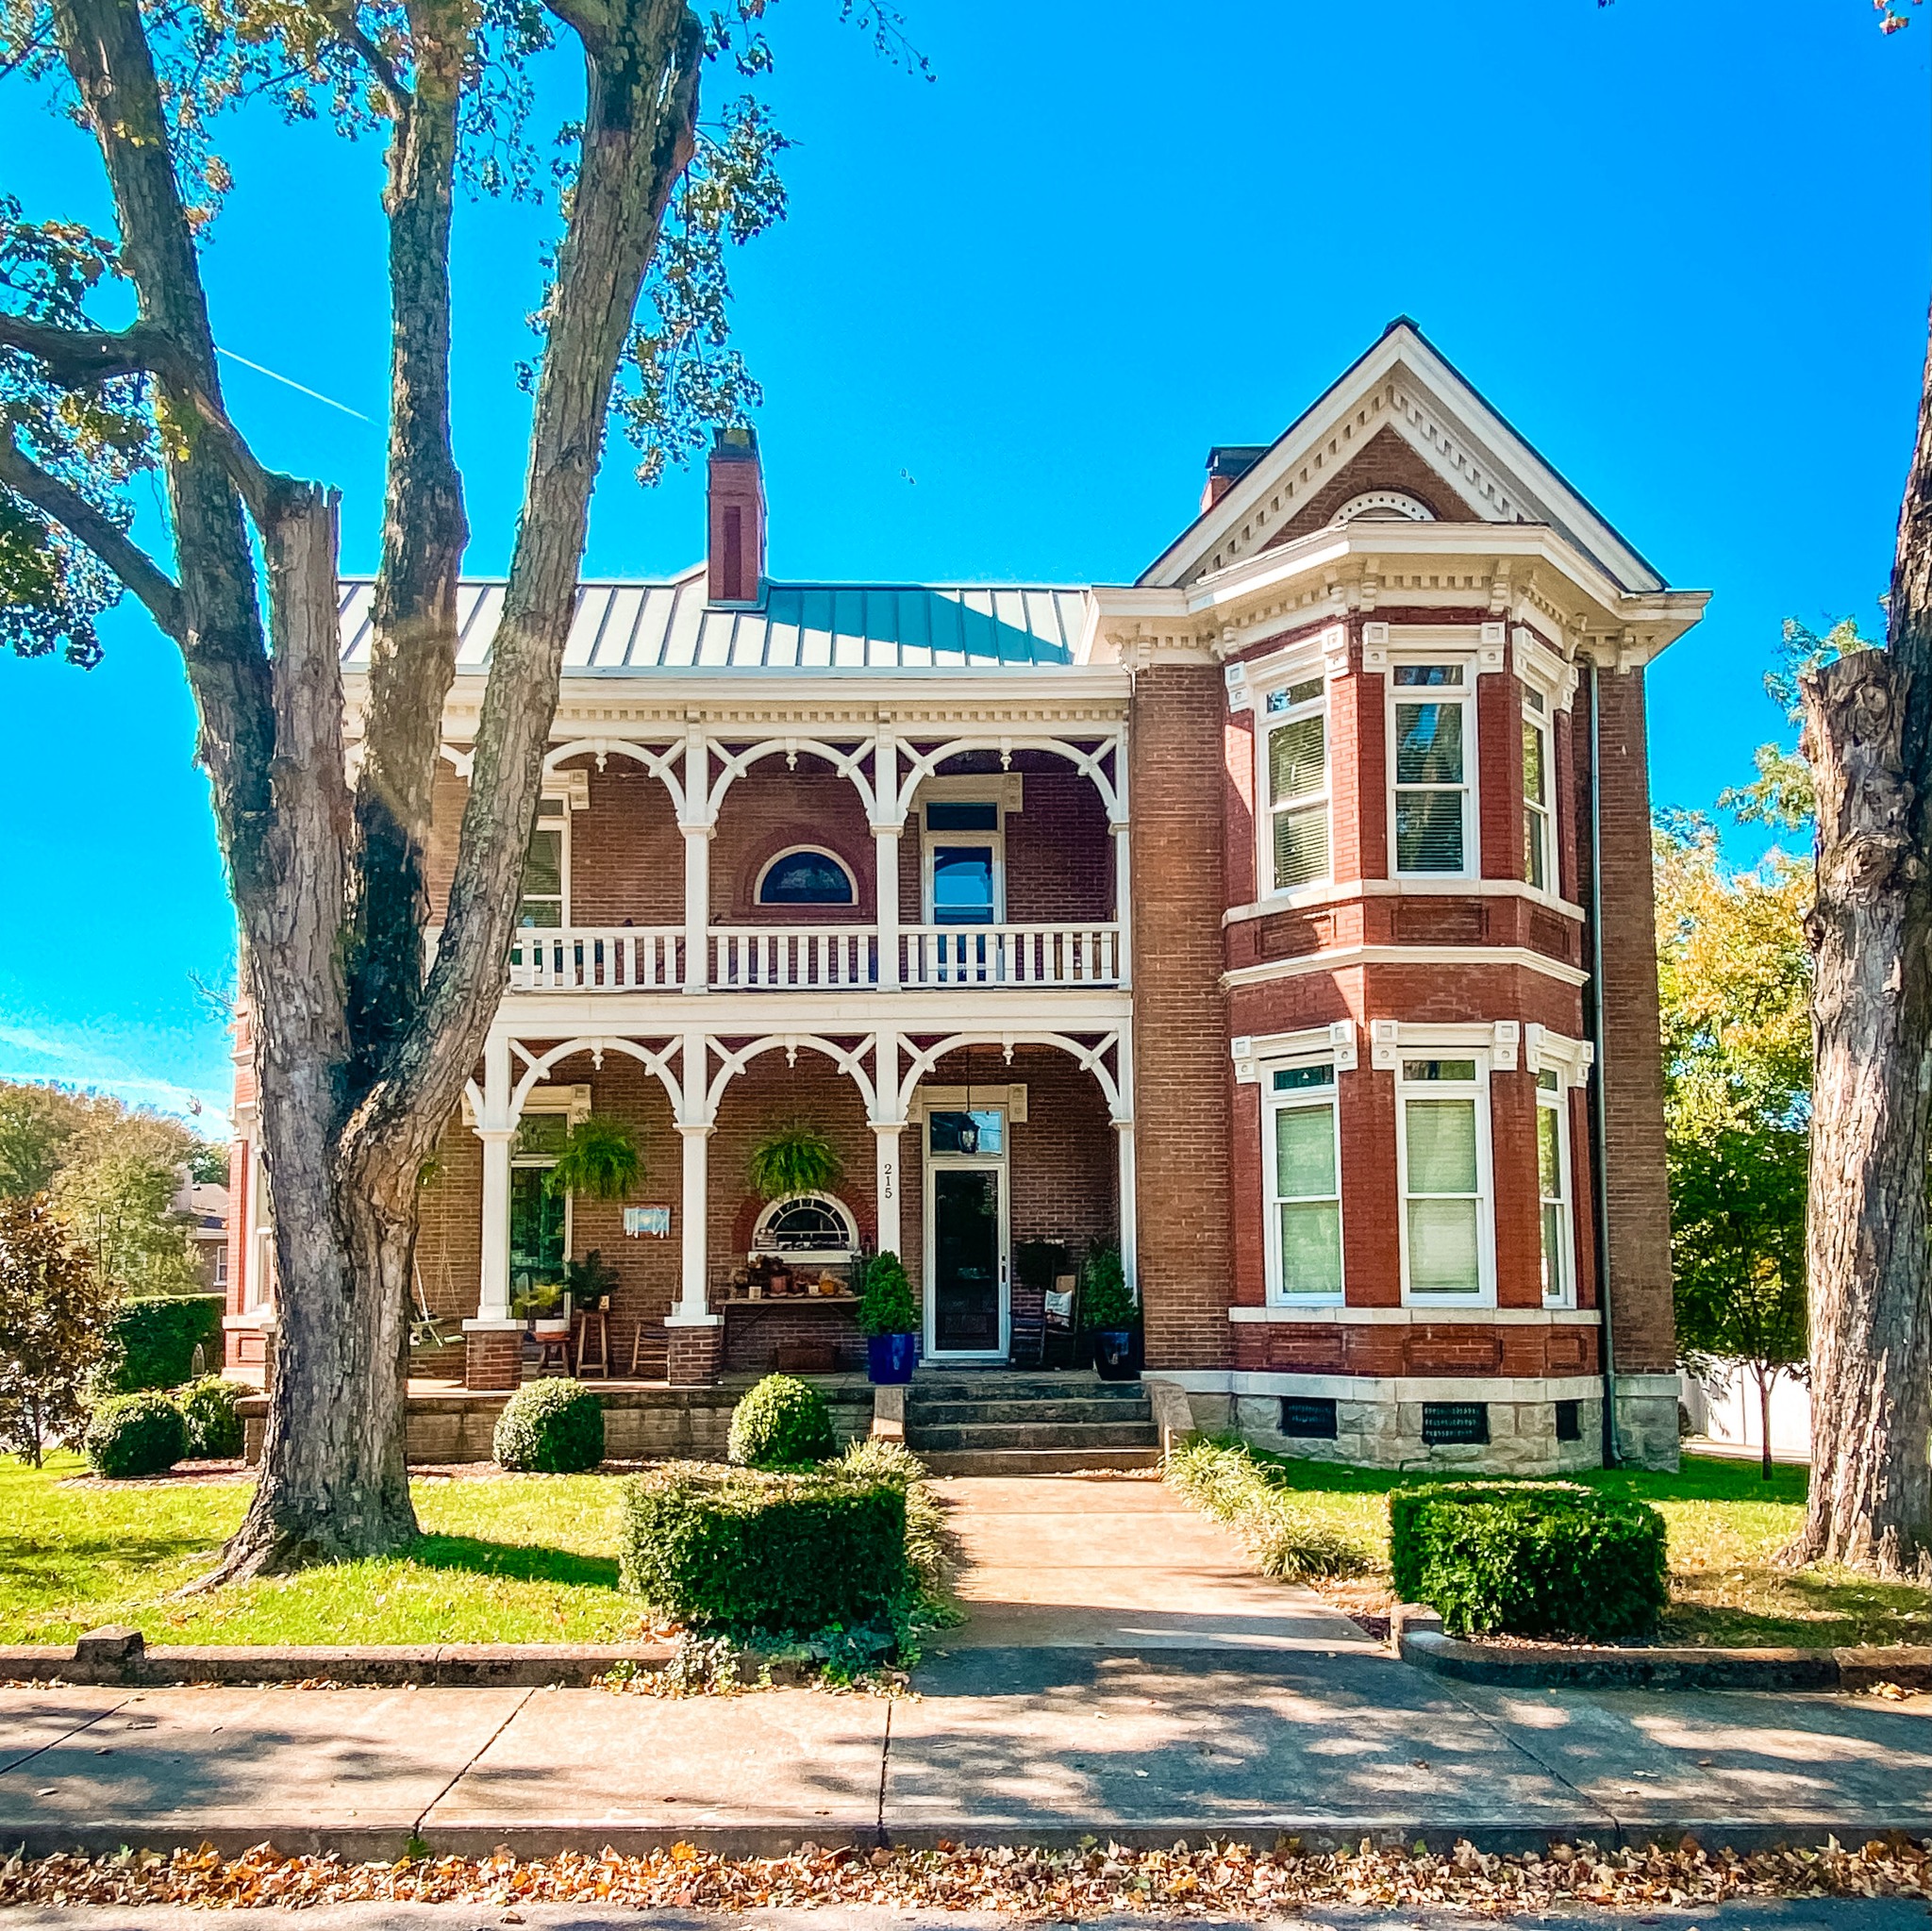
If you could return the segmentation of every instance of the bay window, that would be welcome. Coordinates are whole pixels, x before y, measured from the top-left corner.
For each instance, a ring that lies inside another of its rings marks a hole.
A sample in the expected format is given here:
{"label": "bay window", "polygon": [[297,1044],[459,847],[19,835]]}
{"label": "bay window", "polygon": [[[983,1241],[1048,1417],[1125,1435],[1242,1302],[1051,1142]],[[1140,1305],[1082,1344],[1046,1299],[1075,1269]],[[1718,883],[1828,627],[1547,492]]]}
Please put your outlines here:
{"label": "bay window", "polygon": [[1394,869],[1397,874],[1465,874],[1474,869],[1474,796],[1471,780],[1475,759],[1472,678],[1464,661],[1396,664],[1391,674]]}
{"label": "bay window", "polygon": [[1541,1288],[1544,1306],[1564,1307],[1574,1304],[1574,1225],[1570,1203],[1570,1143],[1567,1097],[1561,1074],[1547,1068],[1537,1074],[1537,1141],[1540,1207]]}
{"label": "bay window", "polygon": [[1268,1281],[1271,1302],[1340,1301],[1343,1295],[1340,1174],[1341,1155],[1335,1069],[1332,1063],[1268,1068],[1263,1099]]}
{"label": "bay window", "polygon": [[1402,1197],[1402,1259],[1405,1300],[1487,1303],[1492,1295],[1487,1090],[1482,1063],[1475,1057],[1403,1057],[1398,1074],[1398,1165]]}
{"label": "bay window", "polygon": [[1555,891],[1557,885],[1554,857],[1550,739],[1545,702],[1540,692],[1527,691],[1522,726],[1524,861],[1523,877],[1535,890]]}
{"label": "bay window", "polygon": [[1267,856],[1263,859],[1273,890],[1279,891],[1324,880],[1329,874],[1329,791],[1325,680],[1319,676],[1269,692],[1263,716]]}

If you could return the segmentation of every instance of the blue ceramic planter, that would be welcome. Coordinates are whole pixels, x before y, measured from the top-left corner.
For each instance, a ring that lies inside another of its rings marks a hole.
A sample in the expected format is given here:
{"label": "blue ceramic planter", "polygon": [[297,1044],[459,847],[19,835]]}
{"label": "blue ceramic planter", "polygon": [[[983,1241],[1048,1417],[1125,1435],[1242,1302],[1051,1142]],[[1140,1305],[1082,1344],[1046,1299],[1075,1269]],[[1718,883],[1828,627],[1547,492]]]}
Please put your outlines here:
{"label": "blue ceramic planter", "polygon": [[910,1334],[890,1334],[868,1337],[868,1377],[873,1384],[891,1385],[909,1383],[917,1361],[917,1336]]}

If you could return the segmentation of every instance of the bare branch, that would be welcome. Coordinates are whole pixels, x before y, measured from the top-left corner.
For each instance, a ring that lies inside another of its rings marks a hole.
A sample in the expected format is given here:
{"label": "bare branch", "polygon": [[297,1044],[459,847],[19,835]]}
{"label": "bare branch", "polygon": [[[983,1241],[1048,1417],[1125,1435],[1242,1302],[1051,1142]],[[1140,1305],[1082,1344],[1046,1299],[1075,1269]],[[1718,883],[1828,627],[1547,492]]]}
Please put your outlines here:
{"label": "bare branch", "polygon": [[78,387],[121,376],[158,371],[167,356],[168,345],[154,330],[139,324],[124,331],[85,331],[32,322],[16,315],[0,313],[0,349],[12,349],[30,356],[44,365],[57,381],[65,386]]}
{"label": "bare branch", "polygon": [[10,435],[0,441],[0,482],[61,525],[94,553],[146,607],[159,628],[178,644],[186,641],[186,623],[178,586],[107,516],[75,490],[41,469],[21,450]]}

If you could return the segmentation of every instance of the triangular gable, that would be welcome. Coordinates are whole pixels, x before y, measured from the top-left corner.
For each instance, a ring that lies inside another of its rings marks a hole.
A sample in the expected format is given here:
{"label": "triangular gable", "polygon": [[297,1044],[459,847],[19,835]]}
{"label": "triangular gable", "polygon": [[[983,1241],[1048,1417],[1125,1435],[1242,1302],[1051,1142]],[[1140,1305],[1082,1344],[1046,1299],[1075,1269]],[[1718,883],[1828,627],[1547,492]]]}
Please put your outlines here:
{"label": "triangular gable", "polygon": [[1626,591],[1661,591],[1664,580],[1480,394],[1407,318],[1400,318],[1209,508],[1137,580],[1147,587],[1182,585],[1320,525],[1355,493],[1389,487],[1421,498],[1443,520],[1542,524],[1556,527]]}

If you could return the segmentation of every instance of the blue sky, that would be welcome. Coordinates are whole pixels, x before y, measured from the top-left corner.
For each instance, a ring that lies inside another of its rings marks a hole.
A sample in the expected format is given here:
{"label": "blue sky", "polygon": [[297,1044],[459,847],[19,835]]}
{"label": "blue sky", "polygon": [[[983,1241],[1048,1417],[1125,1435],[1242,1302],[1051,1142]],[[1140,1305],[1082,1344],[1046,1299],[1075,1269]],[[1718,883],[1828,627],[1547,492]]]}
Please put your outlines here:
{"label": "blue sky", "polygon": [[[1713,590],[1709,617],[1652,676],[1654,787],[1659,804],[1707,805],[1780,723],[1757,683],[1784,618],[1878,617],[1925,343],[1932,13],[1884,38],[1864,0],[1766,0],[1746,9],[1684,0],[1238,0],[1198,15],[1132,0],[906,0],[909,34],[934,64],[931,85],[878,60],[828,0],[783,0],[772,18],[791,215],[738,258],[737,339],[760,381],[774,573],[778,576],[1129,579],[1191,516],[1210,442],[1269,441],[1398,313],[1407,312],[1674,583]],[[234,943],[182,678],[173,654],[131,610],[110,620],[99,670],[0,661],[0,757],[13,829],[1,847],[16,920],[0,956],[0,1076],[76,1078],[178,1110],[198,1095],[214,1125],[227,1090],[226,1039],[194,981],[227,982]],[[336,399],[337,409],[230,364],[230,405],[270,461],[343,489],[346,566],[370,567],[379,515],[385,341],[378,146],[262,119],[237,123],[225,142],[240,181],[206,258],[218,336],[227,348]],[[464,208],[458,233],[458,448],[469,487],[475,571],[505,567],[522,473],[526,407],[514,383],[548,215],[488,204]],[[702,548],[699,478],[640,490],[617,449],[596,500],[587,570],[608,574],[679,568]],[[35,214],[106,219],[92,148],[14,83],[0,89],[0,182]],[[551,117],[570,112],[572,70],[557,62],[541,77]]]}

